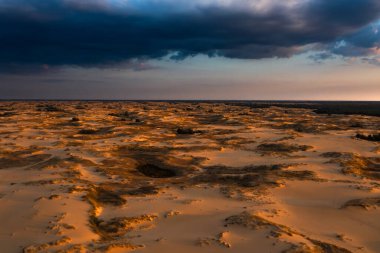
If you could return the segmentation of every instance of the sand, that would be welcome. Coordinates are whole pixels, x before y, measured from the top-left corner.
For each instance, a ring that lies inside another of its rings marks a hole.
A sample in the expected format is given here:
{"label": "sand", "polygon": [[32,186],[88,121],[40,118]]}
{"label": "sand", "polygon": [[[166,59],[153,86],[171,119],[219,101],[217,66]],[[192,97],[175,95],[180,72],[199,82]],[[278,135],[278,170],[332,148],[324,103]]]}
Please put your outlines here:
{"label": "sand", "polygon": [[118,102],[4,102],[0,103],[0,252],[182,252],[205,252],[342,253],[353,252],[380,253],[380,145],[377,140],[357,138],[357,132],[367,136],[377,134],[380,128],[380,118],[360,115],[335,115],[315,114],[311,109],[274,107],[259,108],[219,103]]}

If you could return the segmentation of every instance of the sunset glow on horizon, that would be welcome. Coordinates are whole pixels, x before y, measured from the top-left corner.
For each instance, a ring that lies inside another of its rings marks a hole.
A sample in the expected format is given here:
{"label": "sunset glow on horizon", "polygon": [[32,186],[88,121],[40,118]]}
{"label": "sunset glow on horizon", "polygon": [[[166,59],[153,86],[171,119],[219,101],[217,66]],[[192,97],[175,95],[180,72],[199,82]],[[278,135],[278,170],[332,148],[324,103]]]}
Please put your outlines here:
{"label": "sunset glow on horizon", "polygon": [[320,100],[380,100],[380,2],[376,0],[294,0],[290,1],[262,0],[243,1],[213,0],[180,1],[166,0],[159,1],[151,0],[91,0],[83,1],[59,0],[42,1],[34,0],[0,0],[0,99],[259,99]]}

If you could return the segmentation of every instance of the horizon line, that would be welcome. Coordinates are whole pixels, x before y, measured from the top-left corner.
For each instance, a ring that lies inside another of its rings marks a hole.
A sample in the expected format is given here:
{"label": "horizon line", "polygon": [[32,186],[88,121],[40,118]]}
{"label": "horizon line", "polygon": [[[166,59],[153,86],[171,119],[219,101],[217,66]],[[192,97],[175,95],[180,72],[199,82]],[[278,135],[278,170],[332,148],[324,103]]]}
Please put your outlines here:
{"label": "horizon line", "polygon": [[45,99],[41,98],[41,99],[34,98],[30,99],[17,98],[5,99],[0,98],[0,102],[9,101],[58,101],[63,102],[68,101],[66,102],[77,101],[102,101],[119,102],[123,101],[128,102],[128,101],[133,102],[376,102],[380,102],[380,100],[327,100],[299,99],[301,100],[293,99],[288,100],[286,99],[69,99],[71,98],[65,99],[53,99],[49,98]]}

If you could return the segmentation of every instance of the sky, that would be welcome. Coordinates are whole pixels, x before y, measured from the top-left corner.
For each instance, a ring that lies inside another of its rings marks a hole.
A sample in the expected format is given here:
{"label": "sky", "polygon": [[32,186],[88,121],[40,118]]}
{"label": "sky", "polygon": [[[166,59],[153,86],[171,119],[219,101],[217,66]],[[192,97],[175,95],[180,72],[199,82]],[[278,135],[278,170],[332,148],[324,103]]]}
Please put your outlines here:
{"label": "sky", "polygon": [[189,99],[298,100],[380,100],[380,0],[160,0],[0,0],[0,99]]}

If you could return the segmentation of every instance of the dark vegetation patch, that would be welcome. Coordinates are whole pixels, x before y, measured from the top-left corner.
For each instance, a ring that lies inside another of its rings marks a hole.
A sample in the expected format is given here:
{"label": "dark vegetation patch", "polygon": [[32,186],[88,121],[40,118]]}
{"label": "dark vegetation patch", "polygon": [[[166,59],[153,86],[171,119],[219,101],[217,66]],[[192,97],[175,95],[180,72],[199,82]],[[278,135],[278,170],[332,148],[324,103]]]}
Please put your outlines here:
{"label": "dark vegetation patch", "polygon": [[194,120],[200,124],[203,125],[228,125],[228,121],[226,117],[222,114],[218,113],[216,113],[212,110],[210,110],[205,113],[199,114],[199,113],[192,115],[196,118]]}
{"label": "dark vegetation patch", "polygon": [[6,112],[0,113],[0,117],[11,117],[15,115],[17,115],[17,113],[16,112],[8,111]]}
{"label": "dark vegetation patch", "polygon": [[281,154],[292,153],[302,151],[306,151],[312,148],[311,146],[305,145],[290,144],[284,143],[264,143],[257,146],[257,151],[264,154]]}
{"label": "dark vegetation patch", "polygon": [[57,252],[57,250],[53,250],[52,248],[66,245],[72,242],[72,240],[70,237],[64,236],[56,240],[45,243],[32,245],[25,247],[22,252],[24,253],[28,253],[47,252]]}
{"label": "dark vegetation patch", "polygon": [[78,110],[83,110],[87,108],[87,105],[86,105],[79,104],[73,107]]}
{"label": "dark vegetation patch", "polygon": [[296,235],[300,236],[309,241],[313,245],[314,246],[310,247],[304,244],[292,244],[291,248],[290,248],[281,252],[283,253],[352,253],[352,252],[344,248],[328,243],[313,239],[303,234],[284,225],[273,222],[266,219],[257,215],[246,212],[239,213],[241,214],[231,216],[226,218],[224,222],[226,226],[236,225],[245,227],[252,230],[269,229],[270,236],[275,238],[279,238],[283,235],[291,236]]}
{"label": "dark vegetation patch", "polygon": [[15,107],[13,107],[17,104],[13,103],[9,104],[10,103],[0,103],[0,111],[10,111],[15,110]]}
{"label": "dark vegetation patch", "polygon": [[123,198],[122,198],[118,192],[98,186],[99,187],[94,187],[89,191],[87,195],[87,199],[93,206],[97,207],[97,206],[106,204],[107,205],[121,206],[127,203],[127,201]]}
{"label": "dark vegetation patch", "polygon": [[348,174],[365,177],[371,179],[380,180],[380,157],[367,157],[361,156],[357,154],[351,153],[328,152],[322,154],[322,157],[331,158],[329,162],[336,163],[340,165],[344,174]]}
{"label": "dark vegetation patch", "polygon": [[99,135],[103,134],[107,134],[112,133],[112,131],[113,127],[102,127],[104,128],[95,129],[91,128],[83,129],[79,130],[78,134],[85,135],[92,135],[99,134]]}
{"label": "dark vegetation patch", "polygon": [[355,137],[359,139],[361,139],[369,141],[380,142],[380,133],[376,134],[370,134],[368,135],[357,133]]}
{"label": "dark vegetation patch", "polygon": [[150,175],[154,176],[154,170],[157,169],[158,173],[172,177],[177,176],[186,176],[197,170],[197,166],[204,160],[204,158],[189,156],[180,156],[171,152],[176,150],[176,148],[170,147],[144,146],[140,145],[129,145],[125,146],[121,146],[117,147],[112,154],[117,159],[113,160],[116,162],[115,167],[119,167],[116,160],[121,161],[126,160],[131,166],[134,160],[135,164],[135,167],[141,167],[136,171],[146,171],[145,175]]}
{"label": "dark vegetation patch", "polygon": [[154,215],[140,215],[142,216],[130,217],[116,217],[111,219],[107,221],[94,217],[90,221],[90,225],[94,231],[101,236],[101,240],[110,240],[119,238],[123,237],[127,233],[138,228],[139,225],[153,221],[158,217]]}
{"label": "dark vegetation patch", "polygon": [[53,105],[49,105],[41,104],[42,105],[37,105],[37,111],[52,112],[61,112],[65,111],[63,109],[58,107],[58,106]]}
{"label": "dark vegetation patch", "polygon": [[160,189],[156,186],[142,186],[135,189],[132,189],[125,192],[126,195],[135,196],[140,196],[155,195],[159,193]]}
{"label": "dark vegetation patch", "polygon": [[[145,246],[143,245],[135,245],[125,240],[121,240],[115,239],[116,240],[99,241],[95,244],[91,244],[86,248],[92,250],[89,252],[110,252],[114,249],[119,249],[117,250],[123,249],[127,252],[133,251],[138,249],[145,248]],[[72,251],[67,251],[70,252],[81,252],[74,248]],[[78,251],[73,251],[76,250]]]}
{"label": "dark vegetation patch", "polygon": [[264,189],[267,187],[275,187],[280,186],[283,180],[306,180],[321,181],[314,172],[305,170],[292,170],[288,169],[293,165],[277,164],[279,165],[265,165],[240,167],[215,166],[205,167],[203,172],[192,179],[194,183],[207,183],[225,186],[254,187]]}
{"label": "dark vegetation patch", "polygon": [[199,130],[195,130],[191,128],[185,128],[181,127],[177,129],[176,132],[177,134],[184,135],[190,135],[198,133],[202,133],[203,132]]}
{"label": "dark vegetation patch", "polygon": [[146,164],[138,165],[136,169],[144,175],[148,177],[155,178],[167,178],[174,177],[178,174],[176,172],[171,169],[165,168],[152,164],[148,164],[150,163]]}
{"label": "dark vegetation patch", "polygon": [[[288,129],[293,130],[300,133],[319,133],[326,129],[324,129],[316,124],[312,124],[309,122],[299,122],[295,123],[284,123],[273,125],[274,128],[281,129]],[[333,129],[328,129],[331,130]]]}
{"label": "dark vegetation patch", "polygon": [[281,252],[283,253],[352,253],[352,252],[344,248],[332,244],[309,238],[306,238],[314,245],[312,246],[306,246],[308,245],[302,243],[298,245],[294,244],[288,249]]}
{"label": "dark vegetation patch", "polygon": [[60,128],[63,127],[77,127],[81,126],[81,120],[77,117],[72,117],[71,119],[63,121],[64,122],[57,122],[56,126]]}
{"label": "dark vegetation patch", "polygon": [[75,156],[70,156],[67,158],[62,158],[55,156],[43,161],[28,167],[28,169],[39,170],[48,169],[67,168],[67,171],[71,173],[73,172],[73,167],[74,167],[79,164],[85,167],[89,167],[97,165],[96,164],[89,160],[85,159]]}
{"label": "dark vegetation patch", "polygon": [[67,183],[67,181],[61,178],[56,178],[58,179],[49,179],[39,180],[23,182],[24,185],[33,186],[37,186],[52,185],[63,184]]}
{"label": "dark vegetation patch", "polygon": [[244,106],[248,106],[252,108],[269,108],[273,106],[285,108],[297,108],[310,109],[319,114],[332,114],[355,115],[380,116],[380,102],[367,102],[331,101],[325,101],[321,102],[317,101],[310,102],[302,101],[294,101],[290,102],[282,101],[243,101],[239,102],[229,102],[229,104]]}
{"label": "dark vegetation patch", "polygon": [[107,115],[118,118],[122,121],[126,121],[128,120],[135,123],[141,123],[142,121],[138,116],[138,114],[134,112],[133,112],[123,111],[125,112],[115,113],[110,113]]}
{"label": "dark vegetation patch", "polygon": [[355,121],[351,121],[350,123],[350,127],[353,128],[363,128],[364,126],[361,122]]}
{"label": "dark vegetation patch", "polygon": [[60,158],[55,156],[43,161],[33,165],[29,167],[27,169],[40,170],[48,168],[55,168],[61,165],[63,165],[63,160]]}
{"label": "dark vegetation patch", "polygon": [[342,206],[342,208],[355,207],[359,207],[367,210],[371,208],[373,208],[380,207],[380,197],[376,197],[378,198],[372,198],[356,199],[348,201]]}
{"label": "dark vegetation patch", "polygon": [[352,252],[344,248],[331,244],[317,240],[311,239],[309,237],[309,241],[311,241],[315,246],[316,244],[317,248],[315,251],[317,253],[317,252],[326,253],[352,253]]}
{"label": "dark vegetation patch", "polygon": [[[106,248],[110,248],[113,242],[118,243],[124,242],[118,240],[123,238],[130,231],[139,229],[139,227],[153,221],[158,217],[154,215],[142,215],[134,217],[117,217],[105,220],[98,217],[98,210],[100,206],[105,205],[123,206],[127,201],[119,195],[127,191],[122,185],[112,184],[110,185],[94,186],[88,190],[88,194],[83,199],[87,200],[92,207],[89,212],[89,224],[92,230],[100,236],[100,240],[95,243],[97,248],[104,246]],[[135,191],[135,194],[143,193],[151,193],[154,189],[145,188]],[[127,244],[127,249],[132,249],[129,244]]]}
{"label": "dark vegetation patch", "polygon": [[195,132],[193,129],[189,128],[178,128],[176,132],[178,133],[176,134],[194,134]]}
{"label": "dark vegetation patch", "polygon": [[219,137],[215,138],[218,143],[223,146],[228,146],[232,145],[232,146],[236,145],[245,144],[250,144],[255,143],[255,141],[248,138],[245,138],[237,136],[232,136],[228,137]]}
{"label": "dark vegetation patch", "polygon": [[80,134],[86,134],[84,135],[93,134],[97,134],[98,132],[98,130],[96,129],[82,129],[77,133]]}
{"label": "dark vegetation patch", "polygon": [[125,112],[117,113],[110,113],[107,115],[120,118],[126,118],[130,117],[130,113],[127,111],[123,111]]}
{"label": "dark vegetation patch", "polygon": [[3,169],[17,167],[22,167],[29,166],[42,162],[52,156],[49,154],[44,154],[24,155],[20,155],[16,152],[13,154],[9,154],[5,156],[4,155],[0,157],[0,169]]}
{"label": "dark vegetation patch", "polygon": [[282,235],[280,234],[285,234],[291,236],[294,234],[299,234],[295,231],[294,231],[290,228],[283,225],[272,222],[268,220],[257,215],[255,215],[245,211],[237,215],[234,215],[229,217],[224,220],[224,225],[227,227],[233,225],[237,225],[245,227],[254,230],[270,228],[271,230],[270,232],[272,236],[279,237]]}

